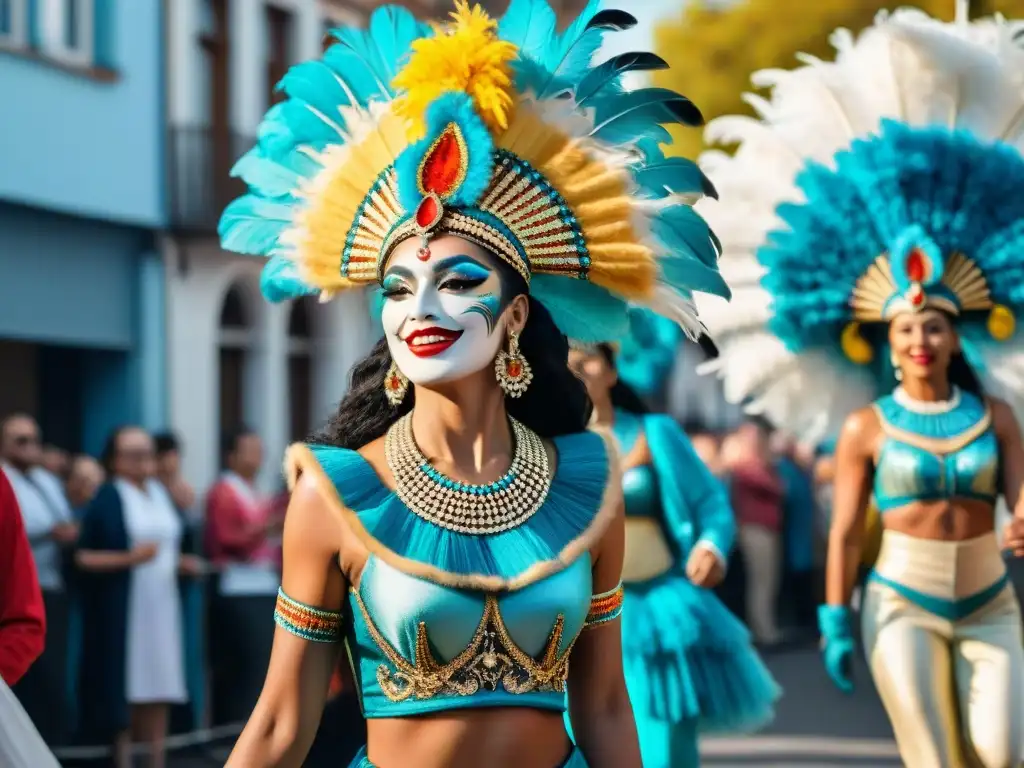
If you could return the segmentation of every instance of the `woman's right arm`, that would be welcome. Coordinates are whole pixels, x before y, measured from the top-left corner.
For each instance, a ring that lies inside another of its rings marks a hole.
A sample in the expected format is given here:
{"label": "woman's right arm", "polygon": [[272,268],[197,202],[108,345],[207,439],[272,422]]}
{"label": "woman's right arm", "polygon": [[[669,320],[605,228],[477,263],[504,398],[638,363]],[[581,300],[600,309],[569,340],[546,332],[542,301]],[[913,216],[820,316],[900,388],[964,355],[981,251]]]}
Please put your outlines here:
{"label": "woman's right arm", "polygon": [[864,408],[850,415],[844,424],[835,453],[832,518],[829,536],[826,569],[826,604],[847,607],[851,598],[861,561],[867,508],[870,498],[873,473],[873,446],[878,428],[877,417],[872,408]]}
{"label": "woman's right arm", "polygon": [[[227,762],[226,768],[300,768],[314,739],[327,697],[330,680],[338,658],[339,644],[337,635],[329,642],[305,639],[283,628],[279,622],[275,634],[269,667],[262,692],[250,718]],[[279,598],[279,611],[295,603],[334,613],[340,611],[345,596],[346,584],[338,564],[341,530],[338,519],[313,481],[304,474],[297,483],[288,508],[284,525],[282,590],[292,602],[284,606]]]}

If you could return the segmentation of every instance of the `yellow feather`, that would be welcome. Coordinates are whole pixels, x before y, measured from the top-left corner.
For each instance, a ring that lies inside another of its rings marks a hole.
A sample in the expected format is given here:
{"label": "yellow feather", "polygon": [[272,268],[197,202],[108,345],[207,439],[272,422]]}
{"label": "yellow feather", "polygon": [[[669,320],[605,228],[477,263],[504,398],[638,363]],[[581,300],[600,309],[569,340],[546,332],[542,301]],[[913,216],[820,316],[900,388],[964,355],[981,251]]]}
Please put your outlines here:
{"label": "yellow feather", "polygon": [[380,116],[365,134],[343,145],[331,146],[320,158],[324,168],[305,192],[307,205],[297,217],[296,226],[284,235],[283,241],[291,248],[291,257],[304,281],[329,293],[369,282],[376,278],[376,260],[381,248],[383,236],[381,221],[387,226],[401,214],[392,196],[376,195],[369,211],[364,211],[349,261],[348,277],[342,275],[342,258],[347,236],[354,223],[359,208],[381,172],[393,164],[395,155],[407,145],[404,121],[391,111]]}
{"label": "yellow feather", "polygon": [[510,63],[518,54],[518,48],[512,43],[498,39],[496,33],[497,22],[492,19],[477,5],[471,8],[465,0],[457,0],[452,23],[446,28],[435,27],[435,36],[414,41],[411,58],[394,79],[393,86],[401,92],[395,104],[396,112],[408,120],[410,140],[416,140],[425,136],[425,113],[430,104],[443,93],[451,91],[465,92],[472,98],[477,113],[493,133],[507,128],[514,101]]}
{"label": "yellow feather", "polygon": [[591,262],[588,279],[628,299],[639,300],[652,298],[656,286],[658,269],[654,252],[640,243],[640,239],[632,224],[634,202],[629,196],[630,180],[627,170],[608,165],[587,152],[585,143],[567,135],[543,120],[529,103],[523,102],[517,106],[515,115],[506,132],[498,138],[496,145],[531,163],[564,198],[576,217],[587,243]]}

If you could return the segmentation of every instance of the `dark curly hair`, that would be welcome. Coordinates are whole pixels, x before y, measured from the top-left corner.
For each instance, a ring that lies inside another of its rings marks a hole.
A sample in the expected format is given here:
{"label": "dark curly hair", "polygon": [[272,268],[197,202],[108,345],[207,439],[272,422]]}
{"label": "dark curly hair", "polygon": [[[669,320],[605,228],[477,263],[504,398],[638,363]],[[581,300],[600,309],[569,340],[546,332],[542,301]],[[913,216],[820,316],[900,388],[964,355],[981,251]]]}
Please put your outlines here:
{"label": "dark curly hair", "polygon": [[[529,318],[519,338],[521,353],[532,369],[533,381],[521,398],[506,398],[505,405],[509,414],[542,437],[550,438],[583,431],[588,425],[592,407],[584,385],[568,367],[568,341],[555,324],[548,310],[535,298],[529,296]],[[392,361],[386,338],[380,338],[369,355],[352,368],[349,390],[326,425],[310,437],[310,442],[355,450],[383,436],[392,424],[413,409],[416,388],[411,386],[402,404],[393,408],[385,398],[384,379]],[[503,261],[495,257],[506,296],[528,294],[528,287],[522,277]]]}

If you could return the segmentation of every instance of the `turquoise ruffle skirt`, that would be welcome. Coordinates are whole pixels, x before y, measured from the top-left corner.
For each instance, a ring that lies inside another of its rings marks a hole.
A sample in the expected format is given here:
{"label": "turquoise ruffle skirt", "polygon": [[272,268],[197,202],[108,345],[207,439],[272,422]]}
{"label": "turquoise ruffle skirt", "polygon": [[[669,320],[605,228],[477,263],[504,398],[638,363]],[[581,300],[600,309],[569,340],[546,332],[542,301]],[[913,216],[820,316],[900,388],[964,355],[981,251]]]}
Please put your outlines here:
{"label": "turquoise ruffle skirt", "polygon": [[771,721],[781,690],[753,647],[748,630],[711,591],[695,587],[683,574],[673,571],[644,583],[626,585],[622,622],[625,676],[642,744],[647,728],[663,733],[666,726],[695,724],[700,733],[743,733],[755,731]]}
{"label": "turquoise ruffle skirt", "polygon": [[[588,768],[587,763],[582,754],[578,749],[574,749],[566,761],[561,764],[558,768]],[[375,768],[373,763],[370,762],[366,755],[366,748],[364,747],[349,766],[349,768]],[[485,763],[481,762],[481,768],[487,768]]]}

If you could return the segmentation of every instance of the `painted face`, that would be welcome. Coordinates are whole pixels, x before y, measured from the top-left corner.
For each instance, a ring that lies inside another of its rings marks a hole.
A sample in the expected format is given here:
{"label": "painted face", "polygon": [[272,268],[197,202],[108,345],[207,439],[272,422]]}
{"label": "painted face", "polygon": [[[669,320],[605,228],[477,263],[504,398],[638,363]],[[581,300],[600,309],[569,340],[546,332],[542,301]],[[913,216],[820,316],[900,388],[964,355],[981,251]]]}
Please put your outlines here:
{"label": "painted face", "polygon": [[935,309],[917,313],[898,314],[892,321],[889,328],[889,341],[895,360],[905,376],[916,378],[928,378],[937,372],[947,370],[952,356],[959,350],[959,338],[948,317]]}
{"label": "painted face", "polygon": [[419,240],[408,239],[396,248],[387,265],[382,282],[384,299],[382,321],[390,352],[398,367],[413,384],[426,386],[454,381],[477,372],[492,364],[504,338],[505,319],[504,312],[513,297],[505,296],[503,281],[495,258],[477,245],[453,236],[446,236],[431,241],[429,258],[424,261],[417,255]]}

